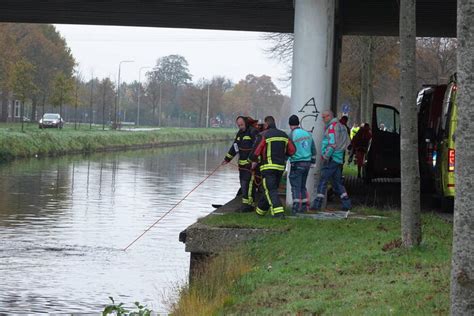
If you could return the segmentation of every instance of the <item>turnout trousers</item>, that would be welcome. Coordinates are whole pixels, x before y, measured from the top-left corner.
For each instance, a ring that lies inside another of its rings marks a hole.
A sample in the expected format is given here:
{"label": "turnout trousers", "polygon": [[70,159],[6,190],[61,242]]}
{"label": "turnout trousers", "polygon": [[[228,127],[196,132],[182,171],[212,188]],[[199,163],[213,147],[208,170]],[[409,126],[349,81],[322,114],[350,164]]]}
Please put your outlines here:
{"label": "turnout trousers", "polygon": [[266,215],[269,210],[273,216],[274,215],[285,212],[278,194],[278,188],[284,171],[276,170],[265,170],[261,171],[262,181],[263,193],[258,202],[256,209],[257,214],[262,216]]}
{"label": "turnout trousers", "polygon": [[254,204],[255,189],[254,182],[254,178],[253,174],[251,170],[251,165],[250,164],[246,165],[240,165],[239,171],[239,175],[242,197],[242,204],[250,206]]}

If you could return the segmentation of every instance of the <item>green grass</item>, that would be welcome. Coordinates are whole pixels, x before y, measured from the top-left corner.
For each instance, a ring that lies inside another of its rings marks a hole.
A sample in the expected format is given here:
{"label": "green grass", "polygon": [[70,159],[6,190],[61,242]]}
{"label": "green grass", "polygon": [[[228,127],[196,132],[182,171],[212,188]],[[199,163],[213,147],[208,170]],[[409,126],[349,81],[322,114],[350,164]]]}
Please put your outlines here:
{"label": "green grass", "polygon": [[357,165],[353,164],[354,163],[348,164],[347,163],[344,165],[343,172],[343,176],[349,177],[347,176],[356,177],[357,177]]}
{"label": "green grass", "polygon": [[231,129],[209,129],[187,128],[164,128],[152,131],[115,131],[109,130],[103,131],[96,125],[91,131],[83,126],[78,130],[74,130],[73,126],[67,125],[63,130],[51,129],[40,130],[35,123],[25,125],[25,131],[21,133],[20,124],[0,124],[0,162],[17,158],[22,158],[36,156],[55,156],[70,153],[87,153],[112,149],[123,149],[136,148],[142,146],[162,146],[187,142],[201,142],[233,139],[235,131]]}
{"label": "green grass", "polygon": [[250,314],[267,315],[282,314],[375,315],[418,315],[449,314],[449,279],[452,229],[450,224],[431,214],[423,215],[423,228],[424,240],[421,246],[410,250],[395,247],[386,251],[381,248],[398,239],[400,234],[399,212],[358,209],[358,213],[386,215],[385,219],[351,220],[344,221],[299,219],[283,221],[257,217],[253,214],[232,214],[205,218],[201,222],[216,226],[272,228],[280,231],[246,244],[243,248],[245,257],[250,258],[253,268],[231,285],[225,304],[213,313],[220,314]]}

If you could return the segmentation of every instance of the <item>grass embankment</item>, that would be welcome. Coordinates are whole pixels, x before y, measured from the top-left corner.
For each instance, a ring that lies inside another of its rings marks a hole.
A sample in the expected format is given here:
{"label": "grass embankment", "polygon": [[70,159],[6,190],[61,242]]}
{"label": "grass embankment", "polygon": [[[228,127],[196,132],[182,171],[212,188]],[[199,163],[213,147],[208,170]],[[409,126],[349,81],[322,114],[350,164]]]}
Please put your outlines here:
{"label": "grass embankment", "polygon": [[179,144],[232,139],[236,132],[231,129],[165,128],[157,130],[139,131],[113,131],[109,130],[103,131],[99,128],[74,130],[73,126],[66,126],[63,130],[51,129],[39,130],[36,124],[28,124],[22,133],[18,124],[0,125],[0,162],[17,158],[22,158],[36,156],[54,156],[71,153],[87,153],[99,151],[138,148]]}
{"label": "grass embankment", "polygon": [[[174,308],[174,314],[185,315],[185,311],[193,310],[195,315],[224,314],[288,314],[387,315],[420,315],[447,314],[449,310],[449,277],[452,234],[451,224],[445,222],[436,216],[429,214],[423,216],[424,241],[421,246],[410,250],[399,248],[400,221],[398,212],[384,212],[385,219],[325,221],[306,219],[280,221],[264,218],[256,218],[254,214],[233,214],[204,218],[206,224],[223,227],[270,227],[285,231],[266,236],[246,244],[239,251],[221,255],[211,261],[197,282],[182,291],[180,300]],[[369,212],[358,209],[358,213]]]}

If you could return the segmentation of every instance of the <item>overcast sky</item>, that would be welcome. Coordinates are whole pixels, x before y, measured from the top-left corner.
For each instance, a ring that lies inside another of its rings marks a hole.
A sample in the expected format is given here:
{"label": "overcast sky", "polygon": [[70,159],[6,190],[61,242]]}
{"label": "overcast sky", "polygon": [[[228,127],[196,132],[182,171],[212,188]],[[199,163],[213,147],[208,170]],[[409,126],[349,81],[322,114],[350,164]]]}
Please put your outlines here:
{"label": "overcast sky", "polygon": [[[116,81],[119,62],[123,60],[134,60],[133,63],[122,64],[121,79],[130,82],[138,79],[140,67],[155,66],[157,58],[175,53],[183,56],[187,59],[194,82],[203,77],[209,79],[216,75],[224,75],[236,83],[248,74],[260,75],[265,74],[271,76],[274,82],[283,93],[289,95],[290,89],[287,83],[279,80],[285,76],[285,66],[268,58],[263,49],[269,44],[261,39],[261,33],[253,32],[179,29],[131,27],[64,25],[55,25],[59,31],[66,40],[79,66],[82,75],[87,79],[93,71],[95,77],[101,78],[109,76]],[[142,81],[147,70],[145,68],[142,72]]]}

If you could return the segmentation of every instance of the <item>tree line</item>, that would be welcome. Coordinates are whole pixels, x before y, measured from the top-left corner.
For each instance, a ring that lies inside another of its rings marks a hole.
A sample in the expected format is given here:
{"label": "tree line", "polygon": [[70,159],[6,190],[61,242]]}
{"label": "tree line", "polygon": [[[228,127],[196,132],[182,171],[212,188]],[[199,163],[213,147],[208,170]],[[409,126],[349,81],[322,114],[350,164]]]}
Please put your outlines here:
{"label": "tree line", "polygon": [[[48,101],[54,102],[58,97],[54,88],[58,80],[62,78],[71,78],[76,64],[73,56],[65,41],[52,25],[15,24],[7,23],[0,23],[0,92],[1,102],[0,121],[8,121],[9,101],[13,99],[23,102],[29,101],[31,105],[31,119],[35,118],[33,114],[37,112],[39,106],[45,106]],[[22,106],[22,116],[24,111]]]}
{"label": "tree line", "polygon": [[[354,36],[343,36],[337,107],[341,111],[341,105],[347,103],[351,105],[351,117],[356,123],[370,122],[373,102],[399,107],[399,87],[400,73],[399,69],[400,53],[400,42],[398,37]],[[417,38],[416,47],[417,87],[427,84],[445,84],[456,69],[457,40],[453,38]],[[287,65],[288,69],[286,80],[291,80],[291,67],[294,35],[290,33],[268,33],[262,37],[270,43],[266,51],[269,56]]]}
{"label": "tree line", "polygon": [[[158,58],[155,66],[145,73],[143,82],[120,83],[120,87],[110,78],[98,78],[81,72],[66,42],[53,25],[19,24],[0,24],[0,78],[1,108],[0,121],[17,120],[27,120],[36,121],[46,112],[59,112],[67,122],[97,124],[107,125],[122,122],[144,125],[163,126],[203,127],[210,125],[217,126],[231,126],[237,115],[249,115],[259,118],[269,114],[279,115],[289,98],[283,95],[269,76],[250,74],[236,83],[223,76],[216,76],[210,79],[200,78],[194,81],[185,57],[178,55],[171,55]],[[18,100],[22,104],[20,118],[12,116],[12,100]]]}

